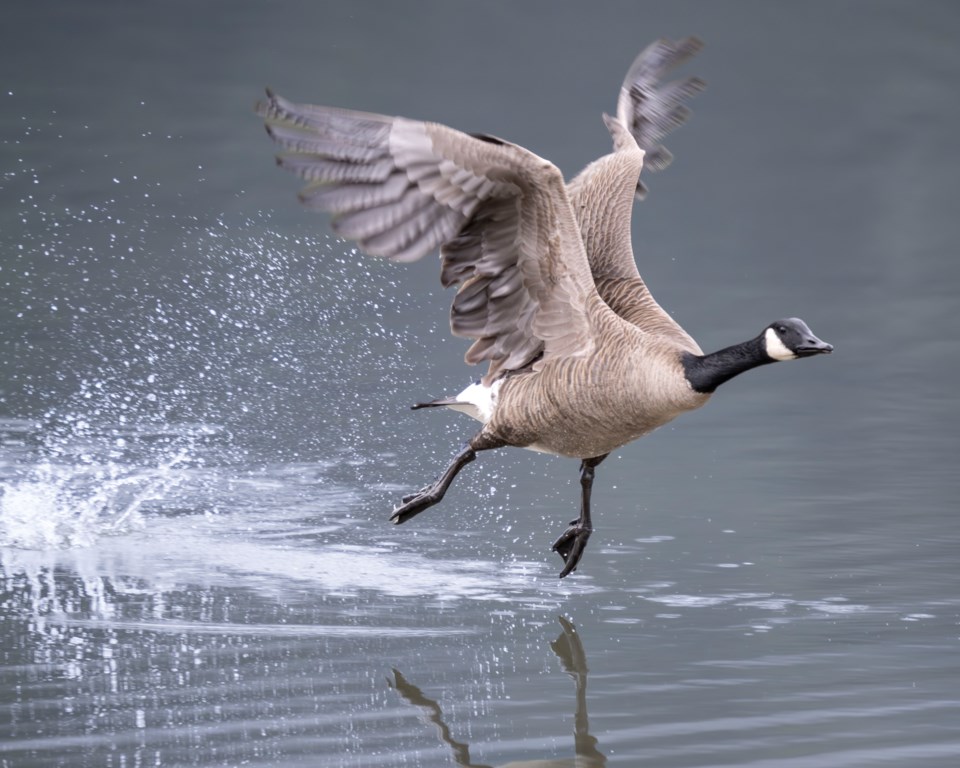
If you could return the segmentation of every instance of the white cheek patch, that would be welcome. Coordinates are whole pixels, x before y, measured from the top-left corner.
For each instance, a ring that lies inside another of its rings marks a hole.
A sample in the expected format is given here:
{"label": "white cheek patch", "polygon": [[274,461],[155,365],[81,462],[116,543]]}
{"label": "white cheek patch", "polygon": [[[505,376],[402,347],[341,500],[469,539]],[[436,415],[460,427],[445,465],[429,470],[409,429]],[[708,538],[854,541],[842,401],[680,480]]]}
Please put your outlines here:
{"label": "white cheek patch", "polygon": [[797,359],[797,355],[785,346],[773,328],[767,328],[764,337],[765,351],[774,360],[781,361]]}

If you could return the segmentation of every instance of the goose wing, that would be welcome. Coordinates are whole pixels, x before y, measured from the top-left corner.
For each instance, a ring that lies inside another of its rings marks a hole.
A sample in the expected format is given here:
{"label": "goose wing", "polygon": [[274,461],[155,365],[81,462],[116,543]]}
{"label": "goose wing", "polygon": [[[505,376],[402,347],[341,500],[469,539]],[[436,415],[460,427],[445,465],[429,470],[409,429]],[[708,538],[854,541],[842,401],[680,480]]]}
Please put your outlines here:
{"label": "goose wing", "polygon": [[667,339],[680,348],[695,354],[701,353],[697,344],[655,300],[639,273],[633,255],[631,237],[631,220],[638,180],[644,163],[644,154],[638,147],[635,140],[618,118],[604,116],[614,140],[616,151],[588,165],[568,186],[568,193],[575,212],[597,292],[614,313],[646,333]]}
{"label": "goose wing", "polygon": [[[689,77],[665,83],[660,82],[670,71],[691,59],[704,47],[702,41],[693,36],[675,42],[668,39],[657,40],[639,54],[629,69],[621,86],[617,109],[617,117],[633,136],[639,147],[647,153],[646,164],[648,171],[656,172],[668,166],[674,157],[659,141],[686,122],[692,113],[685,103],[706,88],[704,81],[696,77]],[[637,194],[642,200],[647,188],[641,183],[637,189]]]}
{"label": "goose wing", "polygon": [[[634,198],[644,196],[646,189],[639,177],[641,167],[654,171],[666,167],[673,156],[658,141],[688,118],[690,112],[683,103],[704,88],[703,81],[693,78],[661,84],[660,79],[673,68],[691,58],[703,45],[698,39],[688,38],[675,43],[668,40],[658,40],[641,52],[630,68],[622,85],[616,118],[603,116],[613,139],[614,152],[587,166],[567,187],[575,211],[597,291],[615,313],[644,331],[667,338],[684,349],[699,355],[699,346],[656,302],[639,273],[632,248],[631,225]],[[635,159],[639,153],[642,164]]]}
{"label": "goose wing", "polygon": [[332,226],[339,236],[356,241],[367,253],[397,261],[414,261],[440,247],[442,284],[459,286],[451,310],[451,332],[475,340],[464,357],[468,363],[490,363],[484,379],[487,384],[506,371],[524,368],[538,359],[589,354],[594,345],[585,303],[594,289],[585,253],[560,172],[553,165],[521,147],[490,137],[468,135],[441,125],[348,110],[292,103],[269,92],[256,110],[266,121],[268,133],[282,150],[277,163],[308,181],[299,198],[308,208],[333,213]]}

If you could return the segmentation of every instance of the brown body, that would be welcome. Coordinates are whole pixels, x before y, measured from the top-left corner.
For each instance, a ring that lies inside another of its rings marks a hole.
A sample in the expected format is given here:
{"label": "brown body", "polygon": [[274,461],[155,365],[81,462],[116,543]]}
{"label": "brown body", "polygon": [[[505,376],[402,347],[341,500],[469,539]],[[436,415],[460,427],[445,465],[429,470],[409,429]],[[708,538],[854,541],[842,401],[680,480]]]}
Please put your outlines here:
{"label": "brown body", "polygon": [[614,119],[607,119],[617,150],[587,167],[567,187],[567,195],[589,263],[592,284],[584,303],[592,346],[588,354],[543,362],[540,370],[509,377],[500,388],[495,409],[481,436],[578,459],[602,456],[654,430],[684,412],[703,406],[710,396],[693,390],[685,378],[680,359],[684,352],[701,355],[700,347],[656,302],[638,273],[630,239],[632,209],[643,159],[634,139]]}
{"label": "brown body", "polygon": [[[599,336],[596,353],[585,358],[550,360],[539,371],[507,378],[500,389],[492,417],[480,431],[483,438],[574,458],[586,458],[602,456],[656,429],[682,413],[703,406],[710,396],[696,392],[685,383],[675,347],[661,338],[645,336],[642,332],[623,323],[608,322]],[[663,365],[649,366],[651,358],[662,359]],[[608,349],[618,350],[618,354],[606,354]]]}

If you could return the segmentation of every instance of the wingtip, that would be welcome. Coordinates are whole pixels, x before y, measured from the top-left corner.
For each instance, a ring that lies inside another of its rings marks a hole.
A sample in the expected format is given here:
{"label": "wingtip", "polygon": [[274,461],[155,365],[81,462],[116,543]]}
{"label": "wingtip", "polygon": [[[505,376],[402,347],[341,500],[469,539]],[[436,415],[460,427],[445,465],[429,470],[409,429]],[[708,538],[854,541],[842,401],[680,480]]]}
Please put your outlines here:
{"label": "wingtip", "polygon": [[687,79],[688,86],[692,92],[700,93],[707,89],[707,82],[701,78],[694,76]]}
{"label": "wingtip", "polygon": [[688,50],[693,55],[700,52],[705,47],[705,43],[703,39],[695,35],[680,39],[677,43],[678,47]]}
{"label": "wingtip", "polygon": [[267,117],[271,109],[276,103],[276,95],[270,87],[265,87],[265,91],[266,99],[262,100],[258,100],[255,104],[254,109],[255,113],[263,117]]}

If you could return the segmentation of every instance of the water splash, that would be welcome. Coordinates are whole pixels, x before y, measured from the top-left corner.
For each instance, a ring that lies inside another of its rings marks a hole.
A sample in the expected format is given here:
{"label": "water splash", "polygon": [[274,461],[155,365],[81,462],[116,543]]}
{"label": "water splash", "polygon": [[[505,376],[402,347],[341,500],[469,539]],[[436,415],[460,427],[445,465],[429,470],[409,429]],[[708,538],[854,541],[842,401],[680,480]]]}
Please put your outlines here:
{"label": "water splash", "polygon": [[215,430],[193,428],[167,434],[120,425],[99,427],[74,413],[52,425],[8,420],[0,423],[0,535],[0,546],[34,549],[88,547],[104,535],[122,533],[144,527],[143,510],[150,503],[164,498],[179,482],[199,440]]}
{"label": "water splash", "polygon": [[[28,548],[88,546],[103,536],[140,529],[156,515],[201,514],[264,503],[263,496],[249,492],[237,502],[231,494],[238,476],[264,466],[333,465],[321,481],[374,489],[389,482],[397,447],[395,417],[412,399],[409,334],[400,318],[432,303],[429,296],[404,292],[388,265],[370,260],[330,237],[314,235],[316,225],[273,227],[271,214],[221,214],[197,209],[195,198],[159,200],[157,184],[149,175],[116,173],[100,160],[90,174],[115,176],[108,192],[79,198],[68,194],[70,181],[27,154],[0,170],[0,187],[11,194],[13,225],[0,232],[0,353],[6,360],[0,376],[0,544]],[[368,376],[344,388],[344,363],[360,357]],[[287,503],[297,507],[297,480],[273,475]],[[32,422],[26,431],[4,430],[4,414]],[[445,322],[443,306],[434,304],[438,324]]]}
{"label": "water splash", "polygon": [[180,453],[153,469],[115,464],[78,466],[45,462],[37,465],[23,478],[0,482],[0,545],[36,549],[91,546],[103,535],[123,533],[143,526],[142,507],[149,501],[162,499],[165,493],[177,481],[173,468],[187,457]]}

